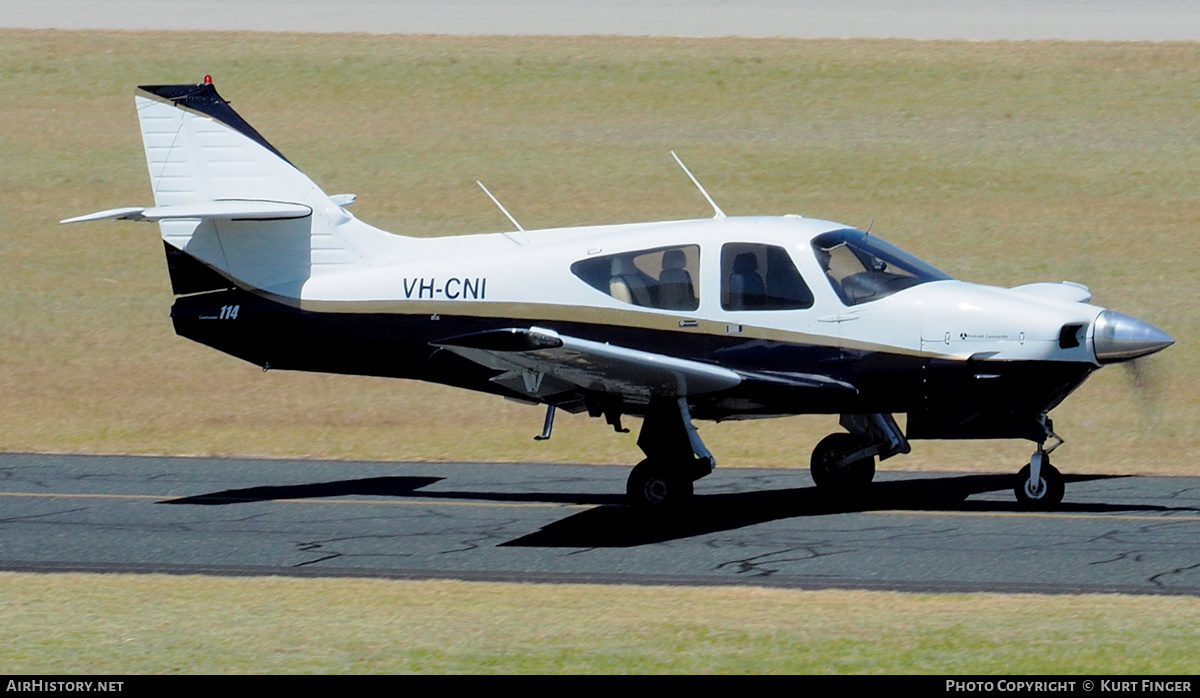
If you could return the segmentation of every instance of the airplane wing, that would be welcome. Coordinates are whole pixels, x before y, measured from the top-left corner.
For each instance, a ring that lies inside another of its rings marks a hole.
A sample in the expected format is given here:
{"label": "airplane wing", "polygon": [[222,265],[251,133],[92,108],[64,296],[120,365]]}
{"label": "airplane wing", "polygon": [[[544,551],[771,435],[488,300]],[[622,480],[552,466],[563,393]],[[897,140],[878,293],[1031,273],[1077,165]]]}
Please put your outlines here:
{"label": "airplane wing", "polygon": [[715,392],[737,386],[744,380],[737,372],[719,366],[562,335],[551,330],[533,327],[528,329],[512,328],[475,333],[442,340],[432,344],[492,369],[503,372],[492,381],[534,397],[542,397],[579,389],[640,397],[685,397]]}

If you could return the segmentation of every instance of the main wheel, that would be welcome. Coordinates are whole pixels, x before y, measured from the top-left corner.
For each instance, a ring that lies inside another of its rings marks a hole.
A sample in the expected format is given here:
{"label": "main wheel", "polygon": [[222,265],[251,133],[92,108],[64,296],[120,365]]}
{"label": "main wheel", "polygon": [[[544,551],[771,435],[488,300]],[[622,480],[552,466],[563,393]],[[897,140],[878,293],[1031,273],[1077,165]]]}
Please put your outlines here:
{"label": "main wheel", "polygon": [[630,504],[639,508],[659,510],[677,506],[689,500],[694,493],[693,482],[683,473],[683,469],[648,458],[634,467],[627,481],[627,496]]}
{"label": "main wheel", "polygon": [[810,467],[812,477],[816,485],[823,490],[838,493],[848,493],[864,490],[873,479],[875,472],[875,460],[873,455],[838,466],[835,464],[847,455],[865,447],[868,443],[864,438],[848,433],[834,433],[822,439],[815,448],[812,455]]}
{"label": "main wheel", "polygon": [[1027,464],[1017,474],[1014,486],[1014,493],[1019,504],[1022,508],[1030,510],[1048,510],[1057,507],[1061,502],[1065,493],[1065,482],[1060,472],[1045,458],[1040,469],[1040,475],[1038,483],[1030,482],[1031,466]]}

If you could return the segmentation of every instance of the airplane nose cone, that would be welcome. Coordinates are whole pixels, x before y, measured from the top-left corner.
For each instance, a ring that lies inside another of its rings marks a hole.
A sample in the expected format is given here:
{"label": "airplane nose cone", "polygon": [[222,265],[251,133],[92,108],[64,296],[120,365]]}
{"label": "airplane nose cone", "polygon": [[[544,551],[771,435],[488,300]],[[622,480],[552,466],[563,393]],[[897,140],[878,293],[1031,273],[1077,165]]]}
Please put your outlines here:
{"label": "airplane nose cone", "polygon": [[1147,355],[1161,350],[1173,344],[1175,339],[1155,326],[1134,317],[1110,310],[1103,310],[1094,324],[1094,350],[1097,361],[1101,363],[1116,363]]}

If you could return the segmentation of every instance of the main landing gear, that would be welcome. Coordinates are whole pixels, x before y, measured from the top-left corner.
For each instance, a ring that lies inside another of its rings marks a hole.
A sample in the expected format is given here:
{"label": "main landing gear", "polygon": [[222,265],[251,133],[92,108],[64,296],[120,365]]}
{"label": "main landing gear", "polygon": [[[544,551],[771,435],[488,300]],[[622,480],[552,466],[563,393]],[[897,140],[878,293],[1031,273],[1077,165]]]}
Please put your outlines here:
{"label": "main landing gear", "polygon": [[[626,489],[628,502],[636,508],[651,511],[665,511],[682,505],[693,497],[695,481],[711,474],[716,462],[701,440],[691,418],[686,398],[673,400],[654,400],[649,406],[637,444],[647,456],[630,472]],[[812,453],[810,467],[813,480],[821,491],[840,497],[863,493],[872,481],[875,473],[875,457],[883,460],[897,454],[911,452],[911,446],[890,414],[843,414],[839,422],[848,432],[831,434],[820,441]],[[1064,441],[1053,432],[1050,420],[1043,414],[1039,420],[1045,434],[1027,465],[1018,472],[1014,484],[1014,493],[1020,507],[1031,510],[1049,510],[1061,503],[1065,490],[1064,477],[1049,461],[1049,454]],[[621,431],[619,414],[614,413],[608,421]],[[1049,448],[1044,447],[1047,440],[1055,441]],[[543,435],[550,433],[547,425]]]}
{"label": "main landing gear", "polygon": [[1018,472],[1014,485],[1014,493],[1020,507],[1029,510],[1049,510],[1059,506],[1065,494],[1065,484],[1063,476],[1050,462],[1049,454],[1064,442],[1052,429],[1052,424],[1044,413],[1039,419],[1047,437],[1054,439],[1055,443],[1048,449],[1044,448],[1045,440],[1039,442],[1037,451],[1031,456],[1030,463],[1026,465]]}
{"label": "main landing gear", "polygon": [[[647,457],[632,470],[627,482],[627,499],[634,507],[650,510],[664,510],[681,505],[693,496],[694,482],[712,472],[716,461],[704,445],[691,421],[690,411],[684,398],[651,402],[637,443]],[[896,454],[910,452],[912,448],[890,414],[847,414],[839,422],[849,433],[830,434],[818,444],[812,455],[811,468],[813,479],[821,490],[838,495],[855,494],[866,488],[874,477],[876,455],[882,460]]]}
{"label": "main landing gear", "polygon": [[847,433],[835,433],[827,436],[818,443],[811,456],[810,471],[814,482],[821,490],[838,493],[846,493],[860,491],[872,482],[875,472],[875,455],[864,455],[869,451],[870,443],[855,434]]}
{"label": "main landing gear", "polygon": [[690,411],[685,398],[673,400],[654,401],[650,404],[637,443],[647,457],[634,468],[627,481],[627,497],[630,504],[644,510],[662,511],[682,505],[693,497],[695,481],[711,473],[716,461],[704,445],[691,421]]}
{"label": "main landing gear", "polygon": [[875,472],[875,456],[883,460],[899,453],[910,453],[911,447],[890,414],[847,414],[841,416],[840,423],[849,432],[831,434],[820,441],[813,451],[810,466],[811,475],[818,488],[825,492],[840,496],[860,493],[872,482]]}

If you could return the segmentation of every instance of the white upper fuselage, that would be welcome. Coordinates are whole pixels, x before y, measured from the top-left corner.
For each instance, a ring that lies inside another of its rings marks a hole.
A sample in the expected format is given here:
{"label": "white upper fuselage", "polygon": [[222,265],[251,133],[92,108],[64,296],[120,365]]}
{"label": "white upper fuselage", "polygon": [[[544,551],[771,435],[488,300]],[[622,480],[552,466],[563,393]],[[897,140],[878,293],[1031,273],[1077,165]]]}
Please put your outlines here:
{"label": "white upper fuselage", "polygon": [[[813,252],[812,238],[847,226],[823,220],[787,216],[706,219],[421,239],[393,236],[394,245],[379,239],[367,265],[312,275],[300,290],[300,305],[334,311],[467,314],[567,318],[582,321],[594,319],[689,332],[728,334],[960,359],[1081,361],[1096,363],[1091,348],[1091,327],[1101,308],[1070,299],[1087,297],[1086,291],[1073,285],[1042,284],[1010,290],[952,280],[933,281],[902,290],[881,299],[849,306],[838,296]],[[665,247],[692,245],[700,247],[696,289],[698,307],[693,311],[632,305],[583,282],[571,269],[574,263],[591,258]],[[721,247],[728,243],[759,243],[784,248],[811,291],[814,299],[810,308],[783,310],[730,310],[722,306]],[[1059,348],[1061,328],[1074,323],[1083,326],[1077,347]],[[359,220],[347,220],[343,225],[364,226]]]}

